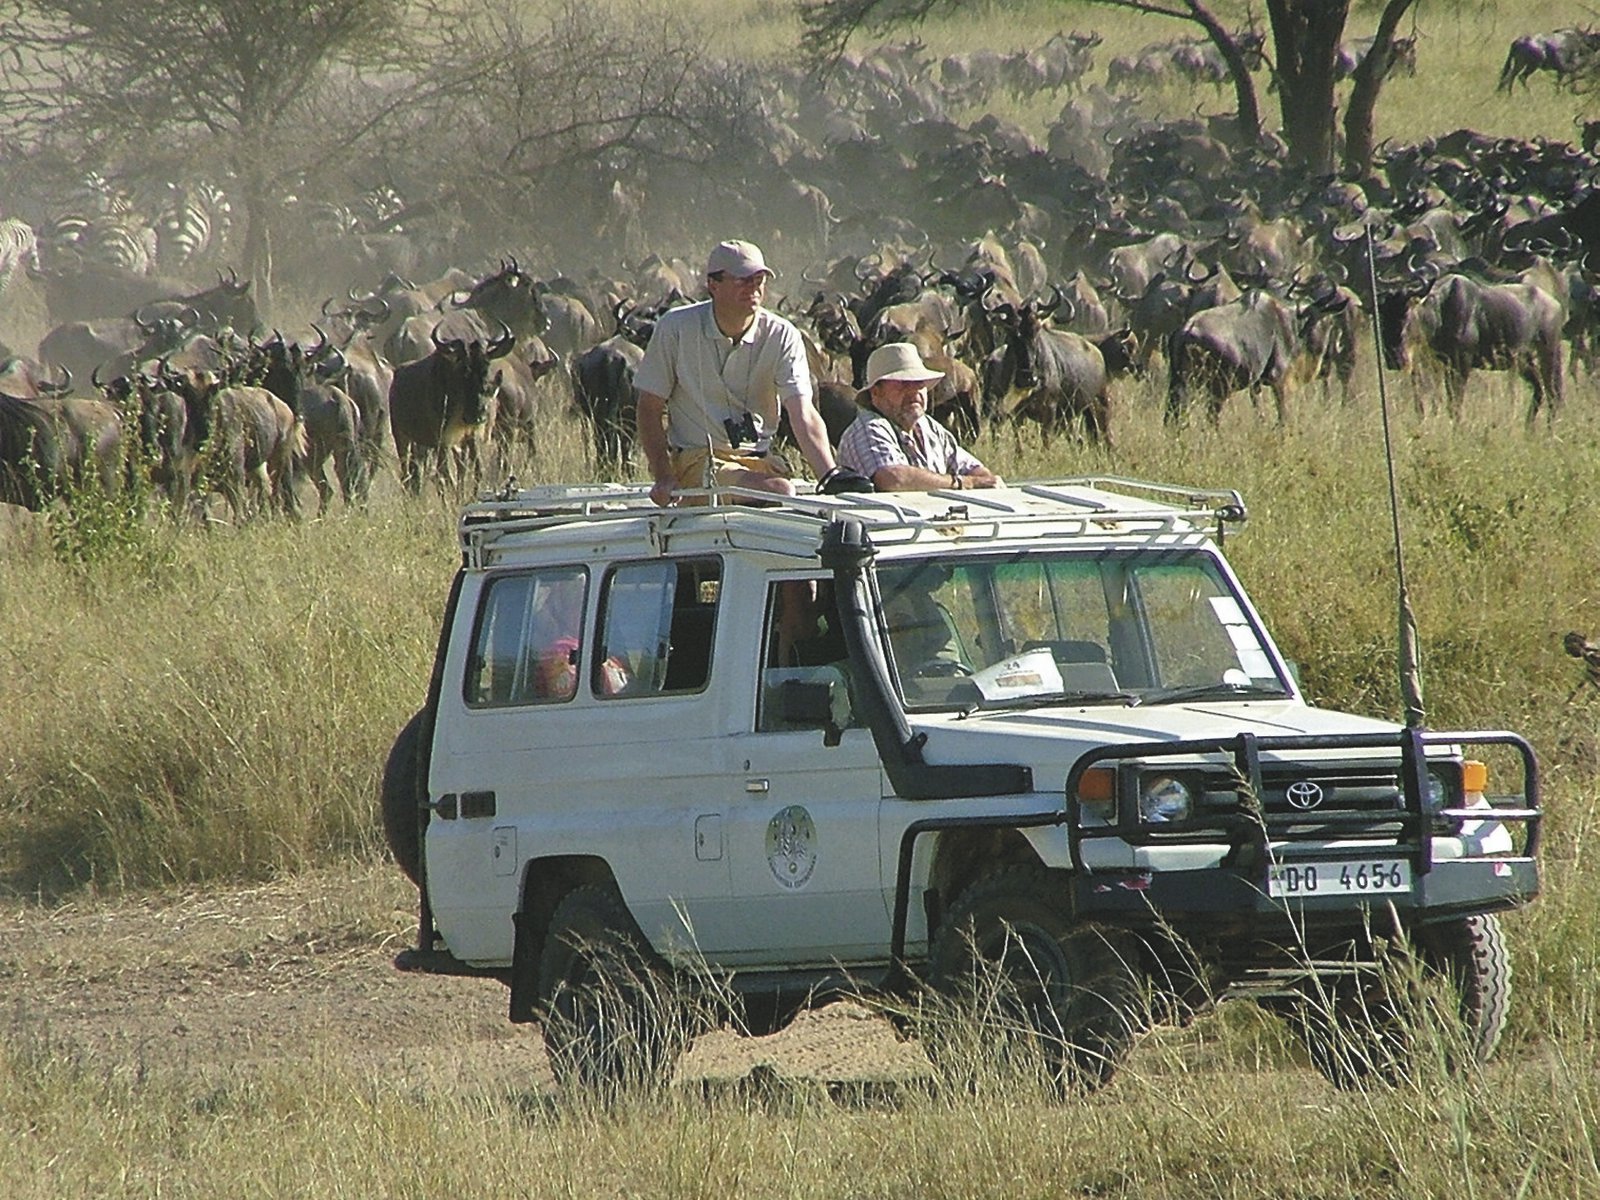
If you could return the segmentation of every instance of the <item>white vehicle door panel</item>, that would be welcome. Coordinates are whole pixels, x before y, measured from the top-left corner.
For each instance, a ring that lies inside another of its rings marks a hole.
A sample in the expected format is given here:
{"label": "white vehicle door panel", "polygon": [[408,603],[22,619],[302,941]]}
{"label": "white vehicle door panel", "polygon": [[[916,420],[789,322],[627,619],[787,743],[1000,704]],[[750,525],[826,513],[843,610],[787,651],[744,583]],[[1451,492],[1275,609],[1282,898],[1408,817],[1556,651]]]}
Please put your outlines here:
{"label": "white vehicle door panel", "polygon": [[739,916],[718,956],[731,965],[818,965],[882,959],[889,937],[889,901],[879,868],[878,813],[883,784],[878,754],[868,729],[846,729],[839,746],[825,747],[821,730],[740,734],[727,740],[729,810],[726,824],[732,886],[731,906]]}

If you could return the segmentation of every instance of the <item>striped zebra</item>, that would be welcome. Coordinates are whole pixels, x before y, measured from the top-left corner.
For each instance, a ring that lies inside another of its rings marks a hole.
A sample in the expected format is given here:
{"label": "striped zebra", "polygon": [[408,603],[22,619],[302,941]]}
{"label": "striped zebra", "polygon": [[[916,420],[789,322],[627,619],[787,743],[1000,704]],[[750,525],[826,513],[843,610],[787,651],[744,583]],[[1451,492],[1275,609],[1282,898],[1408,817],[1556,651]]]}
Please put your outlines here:
{"label": "striped zebra", "polygon": [[31,272],[37,272],[40,268],[38,244],[34,229],[26,222],[16,218],[0,219],[0,295],[4,294],[10,285],[19,267],[26,266]]}
{"label": "striped zebra", "polygon": [[217,186],[205,180],[191,185],[172,183],[166,185],[167,197],[154,221],[158,239],[158,256],[163,269],[171,271],[223,256],[232,226],[232,207],[227,195]]}
{"label": "striped zebra", "polygon": [[86,258],[118,268],[131,274],[150,274],[154,268],[158,249],[157,230],[133,214],[123,218],[100,218],[90,224],[81,245],[81,251]]}
{"label": "striped zebra", "polygon": [[89,172],[67,198],[63,212],[43,227],[43,241],[52,254],[64,252],[77,258],[115,266],[132,273],[146,274],[152,269],[157,246],[155,232],[137,212],[134,200],[123,188],[98,172]]}

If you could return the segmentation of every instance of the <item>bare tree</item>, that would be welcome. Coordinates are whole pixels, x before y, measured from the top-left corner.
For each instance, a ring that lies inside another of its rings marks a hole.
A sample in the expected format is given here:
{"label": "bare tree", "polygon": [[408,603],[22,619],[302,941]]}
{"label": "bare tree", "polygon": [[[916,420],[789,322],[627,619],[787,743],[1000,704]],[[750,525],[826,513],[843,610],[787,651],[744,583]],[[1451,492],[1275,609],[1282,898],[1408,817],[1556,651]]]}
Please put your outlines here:
{"label": "bare tree", "polygon": [[706,95],[716,76],[700,34],[662,4],[644,0],[598,6],[579,0],[562,0],[536,7],[507,7],[492,0],[447,0],[451,11],[429,21],[430,55],[427,97],[412,105],[406,123],[393,123],[380,133],[386,154],[398,162],[426,153],[439,191],[473,216],[471,225],[508,230],[535,229],[544,243],[582,244],[593,237],[607,195],[617,179],[630,180],[655,160],[680,158],[701,164],[711,162],[719,143],[707,122],[719,109]]}
{"label": "bare tree", "polygon": [[[139,0],[13,0],[0,10],[0,42],[10,51],[0,65],[1,111],[25,143],[66,145],[91,162],[109,163],[148,153],[206,158],[224,163],[240,181],[245,227],[244,269],[255,278],[261,310],[271,311],[271,211],[276,185],[330,151],[326,145],[305,145],[304,131],[318,128],[314,112],[319,89],[335,63],[393,59],[400,49],[400,0]],[[346,146],[355,133],[346,123],[321,127]]]}

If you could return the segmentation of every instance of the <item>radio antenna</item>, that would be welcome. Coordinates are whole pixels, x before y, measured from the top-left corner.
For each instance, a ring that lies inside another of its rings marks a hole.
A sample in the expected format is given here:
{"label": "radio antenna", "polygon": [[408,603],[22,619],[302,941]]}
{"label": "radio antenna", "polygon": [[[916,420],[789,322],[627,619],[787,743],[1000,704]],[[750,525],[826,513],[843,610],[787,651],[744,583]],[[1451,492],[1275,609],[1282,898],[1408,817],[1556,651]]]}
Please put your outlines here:
{"label": "radio antenna", "polygon": [[1373,226],[1368,222],[1365,237],[1372,328],[1380,403],[1398,596],[1398,657],[1400,692],[1405,711],[1405,725],[1412,729],[1424,729],[1426,717],[1419,660],[1417,627],[1410,603],[1404,563],[1393,448],[1378,305]]}

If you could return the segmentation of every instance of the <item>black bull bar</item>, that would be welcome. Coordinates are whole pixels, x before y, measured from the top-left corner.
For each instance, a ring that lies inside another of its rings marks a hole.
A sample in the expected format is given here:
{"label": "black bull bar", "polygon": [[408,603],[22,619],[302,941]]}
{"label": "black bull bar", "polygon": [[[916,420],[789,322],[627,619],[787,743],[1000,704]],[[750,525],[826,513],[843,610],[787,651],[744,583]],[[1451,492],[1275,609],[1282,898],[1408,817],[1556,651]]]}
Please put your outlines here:
{"label": "black bull bar", "polygon": [[[936,817],[911,823],[904,832],[899,849],[891,940],[894,961],[904,961],[910,900],[911,868],[919,837],[949,829],[987,827],[1014,829],[1066,825],[1073,872],[1081,885],[1097,873],[1083,860],[1083,842],[1114,837],[1134,845],[1230,844],[1222,870],[1239,879],[1245,891],[1229,890],[1235,898],[1265,896],[1273,836],[1312,822],[1325,827],[1333,837],[1356,838],[1382,827],[1387,837],[1399,826],[1392,847],[1407,856],[1416,880],[1433,871],[1434,821],[1447,820],[1520,823],[1527,829],[1522,853],[1494,858],[1518,866],[1493,908],[1533,896],[1537,890],[1536,860],[1542,820],[1537,761],[1531,745],[1520,735],[1506,731],[1437,731],[1406,729],[1385,733],[1269,736],[1243,733],[1227,737],[1105,746],[1084,753],[1067,773],[1064,809],[1026,816],[980,816]],[[1262,755],[1266,753],[1394,749],[1400,753],[1401,809],[1387,812],[1267,812],[1257,799],[1264,794]],[[1141,818],[1134,789],[1117,788],[1115,819],[1107,825],[1083,828],[1079,786],[1087,770],[1108,763],[1199,757],[1229,755],[1240,802],[1234,811],[1215,811],[1178,821],[1148,822]],[[1471,747],[1507,746],[1521,759],[1522,794],[1484,797],[1488,807],[1425,809],[1429,746]],[[1100,870],[1107,875],[1141,873],[1137,867]],[[1349,853],[1352,859],[1372,856],[1369,847]],[[1319,858],[1339,857],[1338,851],[1321,850]],[[1075,895],[1085,901],[1088,889],[1079,886]]]}

